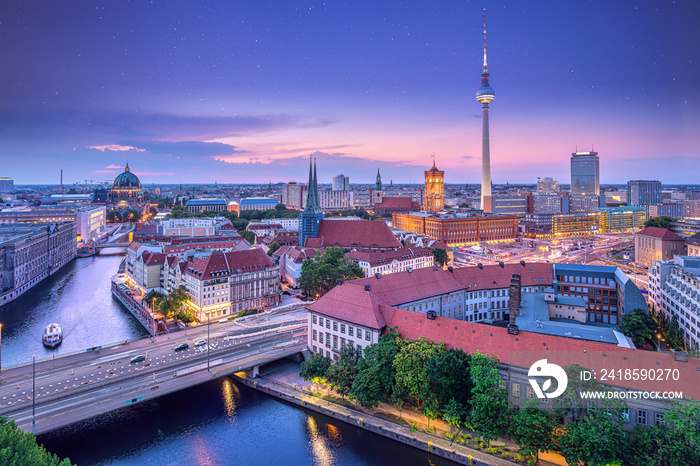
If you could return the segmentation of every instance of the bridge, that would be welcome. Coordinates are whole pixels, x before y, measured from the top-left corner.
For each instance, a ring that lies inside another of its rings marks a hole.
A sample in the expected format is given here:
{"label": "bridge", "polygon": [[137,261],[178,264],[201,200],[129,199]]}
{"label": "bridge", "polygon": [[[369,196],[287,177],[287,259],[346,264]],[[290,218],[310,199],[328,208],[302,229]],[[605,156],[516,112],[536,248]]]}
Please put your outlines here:
{"label": "bridge", "polygon": [[[252,369],[255,376],[261,365],[283,358],[298,355],[306,349],[306,319],[293,318],[255,328],[246,328],[230,323],[212,325],[208,344],[194,346],[198,339],[207,340],[207,326],[198,327],[173,334],[118,344],[108,348],[92,348],[83,353],[79,353],[13,368],[3,372],[0,387],[0,415],[13,419],[22,430],[40,434],[112,411],[146,401],[240,371]],[[182,351],[173,350],[180,343],[188,343],[189,348]],[[133,363],[129,362],[137,355],[144,355],[144,361]]]}

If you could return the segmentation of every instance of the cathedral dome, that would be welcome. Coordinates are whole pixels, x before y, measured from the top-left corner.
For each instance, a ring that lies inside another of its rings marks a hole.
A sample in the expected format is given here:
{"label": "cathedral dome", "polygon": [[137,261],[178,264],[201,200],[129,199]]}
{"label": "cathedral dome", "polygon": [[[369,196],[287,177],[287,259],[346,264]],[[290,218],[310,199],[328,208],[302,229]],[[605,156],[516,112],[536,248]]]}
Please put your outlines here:
{"label": "cathedral dome", "polygon": [[127,162],[125,171],[116,177],[113,184],[113,188],[141,188],[141,184],[139,178],[131,172]]}

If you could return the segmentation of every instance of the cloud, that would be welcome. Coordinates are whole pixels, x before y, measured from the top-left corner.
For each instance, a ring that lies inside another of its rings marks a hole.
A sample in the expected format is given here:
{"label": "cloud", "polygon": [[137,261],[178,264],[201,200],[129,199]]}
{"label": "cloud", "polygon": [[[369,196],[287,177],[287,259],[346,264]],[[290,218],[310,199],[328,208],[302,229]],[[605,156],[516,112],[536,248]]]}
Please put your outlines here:
{"label": "cloud", "polygon": [[126,151],[135,150],[141,152],[145,150],[130,146],[126,146],[115,144],[109,144],[111,145],[93,146],[87,146],[91,149],[95,149],[99,150],[103,152],[108,151]]}

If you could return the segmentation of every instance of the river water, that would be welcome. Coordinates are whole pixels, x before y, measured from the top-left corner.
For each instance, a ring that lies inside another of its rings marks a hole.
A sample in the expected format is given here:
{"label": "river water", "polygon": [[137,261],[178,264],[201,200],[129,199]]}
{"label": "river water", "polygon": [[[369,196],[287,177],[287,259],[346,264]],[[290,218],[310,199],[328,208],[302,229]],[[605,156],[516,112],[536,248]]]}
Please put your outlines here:
{"label": "river water", "polygon": [[[211,382],[95,418],[40,436],[39,441],[51,451],[79,465],[327,465],[425,465],[446,466],[455,464],[358,428],[277,400],[226,378]],[[121,341],[146,337],[147,333],[111,294],[109,279],[116,271],[123,255],[101,255],[74,260],[53,277],[45,281],[14,302],[0,308],[0,321],[2,325],[2,367],[30,362],[32,353],[39,359]],[[63,325],[64,341],[56,350],[45,349],[41,342],[42,331],[51,321]]]}

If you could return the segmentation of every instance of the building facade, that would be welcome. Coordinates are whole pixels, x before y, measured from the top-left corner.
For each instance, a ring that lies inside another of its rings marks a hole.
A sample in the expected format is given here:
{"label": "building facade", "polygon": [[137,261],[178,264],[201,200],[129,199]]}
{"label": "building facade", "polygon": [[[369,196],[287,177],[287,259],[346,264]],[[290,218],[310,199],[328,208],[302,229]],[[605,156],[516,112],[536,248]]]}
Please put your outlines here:
{"label": "building facade", "polygon": [[647,217],[652,218],[664,216],[671,217],[677,220],[684,220],[686,212],[685,204],[679,203],[664,203],[666,204],[647,205]]}
{"label": "building facade", "polygon": [[185,210],[188,212],[198,213],[209,212],[223,212],[228,211],[229,205],[225,199],[207,199],[203,198],[201,199],[194,199],[188,200],[185,206]]}
{"label": "building facade", "polygon": [[569,205],[568,213],[586,213],[599,211],[597,210],[606,206],[606,199],[604,195],[568,195]]}
{"label": "building facade", "polygon": [[644,180],[632,180],[627,182],[627,201],[629,206],[642,206],[652,204],[660,204],[662,200],[661,193],[662,185],[660,181]]}
{"label": "building facade", "polygon": [[444,187],[444,172],[437,169],[434,158],[433,159],[433,167],[429,170],[424,172],[425,176],[425,210],[431,213],[435,213],[444,209],[445,202]]}
{"label": "building facade", "polygon": [[558,193],[560,189],[559,182],[554,180],[550,177],[545,177],[543,180],[538,177],[537,186],[537,192],[541,194],[554,194]]}
{"label": "building facade", "polygon": [[273,198],[269,197],[252,197],[241,199],[239,203],[239,211],[254,210],[268,210],[273,209],[280,203],[278,199]]}
{"label": "building facade", "polygon": [[487,213],[497,215],[525,215],[528,210],[528,198],[524,196],[498,195],[484,196],[484,212]]}
{"label": "building facade", "polygon": [[368,278],[376,274],[385,274],[401,272],[411,269],[417,269],[427,267],[432,267],[434,264],[434,256],[431,250],[426,248],[412,247],[407,247],[391,251],[372,251],[358,250],[347,253],[346,256],[358,264]]}
{"label": "building facade", "polygon": [[700,261],[699,257],[676,256],[671,260],[656,261],[649,269],[649,301],[653,314],[661,313],[669,320],[676,318],[683,333],[683,340],[688,349],[696,350],[700,348]]}
{"label": "building facade", "polygon": [[332,190],[337,191],[350,191],[350,186],[349,177],[342,174],[335,176],[332,180]]}
{"label": "building facade", "polygon": [[402,229],[414,234],[427,236],[431,239],[441,241],[451,247],[461,246],[483,242],[513,241],[519,235],[518,216],[434,216],[421,213],[410,214],[394,213],[392,217],[392,224],[394,228]]}
{"label": "building facade", "polygon": [[576,152],[571,155],[570,165],[571,169],[571,195],[600,195],[599,158],[597,152]]}
{"label": "building facade", "polygon": [[37,284],[55,273],[74,258],[76,253],[76,245],[77,227],[74,221],[48,225],[22,224],[8,224],[0,225],[0,305],[9,303],[29,290]]}
{"label": "building facade", "polygon": [[95,240],[106,227],[106,206],[84,206],[78,205],[64,206],[60,205],[58,206],[46,206],[21,208],[21,210],[10,210],[0,211],[0,224],[17,223],[25,223],[52,224],[66,222],[75,222],[76,226],[77,242],[87,242]]}
{"label": "building facade", "polygon": [[353,192],[348,190],[327,190],[327,191],[318,191],[320,206],[323,211],[338,211],[351,209],[353,204]]}
{"label": "building facade", "polygon": [[652,267],[655,260],[672,260],[675,255],[685,255],[685,239],[669,230],[655,227],[648,227],[634,234],[635,248],[635,264],[645,267]]}
{"label": "building facade", "polygon": [[696,233],[688,238],[686,242],[687,255],[693,257],[700,257],[700,233]]}
{"label": "building facade", "polygon": [[5,177],[0,177],[0,192],[3,193],[8,193],[13,191],[14,189],[14,183],[12,179],[13,178]]}
{"label": "building facade", "polygon": [[598,209],[598,220],[599,232],[603,234],[612,233],[629,232],[633,232],[643,228],[646,213],[644,207],[638,206],[622,206],[620,207],[602,207]]}

